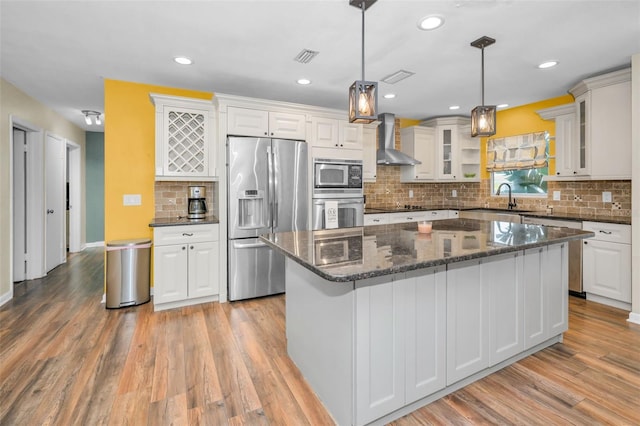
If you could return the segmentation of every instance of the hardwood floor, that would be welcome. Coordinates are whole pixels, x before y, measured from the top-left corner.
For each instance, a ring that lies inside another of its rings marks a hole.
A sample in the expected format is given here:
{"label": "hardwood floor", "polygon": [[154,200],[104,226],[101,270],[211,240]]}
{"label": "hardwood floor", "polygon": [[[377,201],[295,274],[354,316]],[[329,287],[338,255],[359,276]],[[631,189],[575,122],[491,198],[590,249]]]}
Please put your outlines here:
{"label": "hardwood floor", "polygon": [[[223,305],[215,303],[155,313],[151,304],[117,310],[106,310],[101,302],[103,290],[103,250],[95,248],[71,256],[68,262],[51,272],[47,278],[16,285],[15,298],[0,308],[0,425],[80,424],[184,425],[331,425],[332,420],[286,354],[284,295]],[[433,424],[591,424],[640,425],[640,326],[626,322],[627,312],[570,297],[570,328],[562,342],[391,423],[398,426]]]}

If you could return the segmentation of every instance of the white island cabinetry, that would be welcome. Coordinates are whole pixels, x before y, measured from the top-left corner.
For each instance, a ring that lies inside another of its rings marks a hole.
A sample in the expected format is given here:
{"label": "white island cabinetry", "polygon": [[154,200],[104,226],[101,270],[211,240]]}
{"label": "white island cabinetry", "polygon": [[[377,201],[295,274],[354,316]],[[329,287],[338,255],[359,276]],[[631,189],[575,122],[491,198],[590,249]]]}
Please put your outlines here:
{"label": "white island cabinetry", "polygon": [[[287,257],[287,333],[289,354],[338,424],[382,424],[427,404],[505,366],[558,341],[567,327],[567,242],[529,249],[351,282],[335,282],[327,281]],[[526,275],[534,266],[539,273],[529,280]]]}

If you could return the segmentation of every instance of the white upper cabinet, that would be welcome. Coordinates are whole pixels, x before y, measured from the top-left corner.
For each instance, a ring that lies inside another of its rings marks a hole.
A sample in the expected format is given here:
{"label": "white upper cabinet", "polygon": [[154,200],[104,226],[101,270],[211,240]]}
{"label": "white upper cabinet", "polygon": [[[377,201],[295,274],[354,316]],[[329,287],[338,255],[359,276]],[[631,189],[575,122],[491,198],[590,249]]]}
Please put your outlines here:
{"label": "white upper cabinet", "polygon": [[556,127],[556,177],[561,178],[588,178],[596,180],[611,179],[631,179],[631,91],[630,68],[583,80],[569,91],[576,97],[574,103],[537,111],[543,119],[555,119]]}
{"label": "white upper cabinet", "polygon": [[342,149],[363,150],[363,125],[356,123],[350,123],[346,120],[340,120],[331,118],[319,117],[311,117],[311,145],[318,147],[322,147]]}
{"label": "white upper cabinet", "polygon": [[375,182],[377,174],[377,127],[373,127],[365,125],[363,128],[363,140],[362,144],[363,150],[363,180],[366,182]]}
{"label": "white upper cabinet", "polygon": [[268,137],[301,140],[306,140],[306,118],[304,114],[300,114],[275,111],[268,111],[245,108],[232,107],[228,107],[227,114],[227,134],[232,135],[262,137]]}
{"label": "white upper cabinet", "polygon": [[217,177],[215,133],[215,115],[214,106],[210,100],[195,99],[155,94],[150,94],[150,98],[156,109],[156,127],[155,170],[156,180],[171,180],[208,179]]}
{"label": "white upper cabinet", "polygon": [[436,175],[435,170],[435,129],[422,126],[414,126],[401,129],[401,151],[422,163],[412,166],[405,166],[401,167],[401,182],[410,182],[429,181],[435,179]]}
{"label": "white upper cabinet", "polygon": [[436,181],[480,181],[480,148],[479,141],[470,137],[470,130],[469,119],[464,117],[441,117],[424,121],[418,126],[401,129],[401,150],[411,156],[422,162],[422,164],[413,166],[402,166],[401,171],[401,182]]}

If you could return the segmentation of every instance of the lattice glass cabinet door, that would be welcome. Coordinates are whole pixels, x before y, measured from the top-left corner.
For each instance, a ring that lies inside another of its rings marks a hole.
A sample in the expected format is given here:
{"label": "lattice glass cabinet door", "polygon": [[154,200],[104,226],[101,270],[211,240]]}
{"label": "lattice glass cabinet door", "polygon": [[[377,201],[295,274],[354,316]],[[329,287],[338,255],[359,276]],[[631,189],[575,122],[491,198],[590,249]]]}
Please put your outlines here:
{"label": "lattice glass cabinet door", "polygon": [[207,176],[209,169],[208,143],[209,125],[206,111],[193,110],[180,108],[166,108],[164,120],[165,125],[164,146],[164,174],[170,176],[192,176],[196,177]]}

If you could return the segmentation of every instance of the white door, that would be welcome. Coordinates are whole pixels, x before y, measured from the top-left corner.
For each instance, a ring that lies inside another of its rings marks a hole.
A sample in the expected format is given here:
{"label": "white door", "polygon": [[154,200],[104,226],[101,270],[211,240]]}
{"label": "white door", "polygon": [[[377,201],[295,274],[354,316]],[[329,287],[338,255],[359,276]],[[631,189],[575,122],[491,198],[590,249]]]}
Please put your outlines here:
{"label": "white door", "polygon": [[27,231],[26,227],[27,207],[27,176],[26,143],[26,131],[15,128],[13,130],[13,204],[13,237],[14,241],[13,248],[13,282],[22,281],[26,279],[26,241]]}
{"label": "white door", "polygon": [[188,297],[191,298],[210,296],[218,293],[217,277],[218,267],[218,242],[193,243],[189,244],[188,257]]}
{"label": "white door", "polygon": [[65,218],[66,214],[65,207],[65,173],[66,145],[63,139],[52,135],[47,134],[45,142],[45,156],[46,228],[46,271],[48,272],[60,264],[65,262],[66,256],[66,245],[64,237],[65,233]]}

